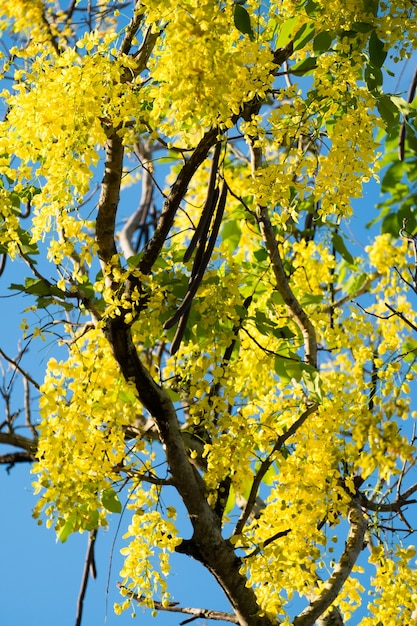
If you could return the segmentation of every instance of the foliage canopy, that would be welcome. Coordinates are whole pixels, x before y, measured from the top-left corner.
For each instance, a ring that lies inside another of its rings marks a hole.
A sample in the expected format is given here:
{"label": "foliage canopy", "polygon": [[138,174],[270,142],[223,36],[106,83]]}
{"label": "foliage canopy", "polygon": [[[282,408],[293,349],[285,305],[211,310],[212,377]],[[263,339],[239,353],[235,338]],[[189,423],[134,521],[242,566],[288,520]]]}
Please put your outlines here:
{"label": "foliage canopy", "polygon": [[[0,137],[0,249],[4,282],[12,261],[27,267],[23,283],[11,283],[12,292],[31,297],[22,319],[22,352],[15,361],[1,351],[30,388],[39,388],[38,424],[27,419],[24,436],[18,414],[8,411],[0,430],[0,442],[19,450],[1,455],[2,463],[32,460],[37,500],[34,516],[45,518],[63,542],[75,531],[94,533],[123,509],[131,518],[120,576],[122,598],[117,613],[137,602],[158,610],[173,610],[169,597],[170,558],[175,551],[193,557],[209,570],[229,598],[232,613],[220,616],[242,626],[345,624],[359,607],[365,607],[359,626],[412,623],[417,605],[415,551],[406,538],[415,529],[407,516],[417,492],[413,477],[417,454],[411,396],[416,369],[417,240],[415,236],[415,79],[407,97],[384,91],[384,78],[410,56],[417,39],[417,12],[412,0],[246,0],[82,1],[0,0],[0,23],[7,46],[2,58],[2,117]],[[345,228],[367,184],[376,184],[383,165],[380,232],[358,253]],[[43,339],[54,340],[54,349],[39,387],[26,352]],[[164,505],[164,492],[177,492],[176,505]],[[184,519],[191,521],[192,535],[183,537]]]}

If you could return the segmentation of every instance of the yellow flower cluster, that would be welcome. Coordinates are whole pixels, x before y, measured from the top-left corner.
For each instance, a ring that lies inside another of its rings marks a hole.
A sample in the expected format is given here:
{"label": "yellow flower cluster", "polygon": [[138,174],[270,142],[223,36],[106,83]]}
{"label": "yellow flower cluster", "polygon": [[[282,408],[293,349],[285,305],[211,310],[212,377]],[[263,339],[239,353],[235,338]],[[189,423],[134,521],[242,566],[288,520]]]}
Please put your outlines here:
{"label": "yellow flower cluster", "polygon": [[272,55],[268,47],[260,41],[250,41],[248,37],[243,37],[233,23],[233,3],[228,1],[224,7],[216,0],[205,0],[201,2],[189,2],[184,6],[175,0],[162,3],[142,2],[149,23],[163,22],[169,14],[169,19],[149,67],[152,77],[152,82],[148,94],[154,103],[150,117],[158,132],[170,137],[181,132],[182,140],[195,141],[195,133],[216,124],[230,126],[230,116],[238,113],[244,103],[257,96],[263,98],[271,83]]}
{"label": "yellow flower cluster", "polygon": [[413,545],[406,548],[398,546],[394,549],[392,558],[384,556],[382,547],[374,548],[372,558],[376,568],[376,574],[372,582],[375,590],[372,595],[375,596],[368,605],[368,610],[371,616],[364,618],[359,622],[359,626],[377,626],[381,624],[394,624],[401,626],[409,626],[415,621],[414,617],[417,605],[417,596],[416,592],[417,576],[415,556],[416,551]]}
{"label": "yellow flower cluster", "polygon": [[[171,508],[167,513],[166,519],[158,508],[159,490],[152,486],[147,492],[142,484],[134,486],[127,509],[134,511],[127,533],[122,538],[130,540],[129,545],[120,551],[125,558],[123,567],[120,573],[124,588],[141,597],[141,601],[146,606],[153,608],[153,598],[158,598],[163,604],[169,601],[169,594],[167,590],[167,577],[170,571],[169,556],[181,542],[177,535],[177,531],[174,523],[175,517],[175,511]],[[131,602],[130,597],[122,604],[115,607],[116,613],[127,608]]]}
{"label": "yellow flower cluster", "polygon": [[125,439],[124,428],[134,421],[137,413],[141,410],[137,402],[134,388],[122,378],[107,343],[100,331],[91,329],[85,336],[72,344],[68,360],[64,362],[50,360],[46,377],[41,390],[40,411],[42,419],[38,452],[38,460],[33,470],[37,475],[34,491],[42,494],[34,510],[37,517],[43,509],[49,518],[49,524],[54,522],[58,534],[67,521],[71,520],[73,531],[89,529],[106,522],[106,510],[101,501],[102,493],[119,479],[117,467],[125,457]]}
{"label": "yellow flower cluster", "polygon": [[55,34],[53,29],[48,27],[48,23],[46,20],[47,4],[54,4],[51,2],[46,3],[42,0],[17,0],[13,3],[6,0],[1,0],[0,5],[0,11],[1,27],[6,27],[8,19],[13,21],[13,31],[17,33],[23,33],[39,44],[51,46],[51,35]]}

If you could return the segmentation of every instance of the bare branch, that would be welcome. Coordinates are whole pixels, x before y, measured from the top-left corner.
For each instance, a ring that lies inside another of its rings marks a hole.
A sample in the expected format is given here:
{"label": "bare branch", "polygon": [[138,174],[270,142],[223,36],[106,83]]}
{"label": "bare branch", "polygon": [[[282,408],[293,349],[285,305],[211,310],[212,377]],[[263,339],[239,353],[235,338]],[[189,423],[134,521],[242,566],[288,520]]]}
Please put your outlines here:
{"label": "bare branch", "polygon": [[11,468],[18,463],[31,463],[35,460],[33,456],[27,452],[16,452],[10,453],[0,455],[0,465],[7,465],[6,470],[8,474]]}
{"label": "bare branch", "polygon": [[227,185],[223,183],[222,188],[218,202],[215,216],[211,230],[209,239],[207,243],[199,240],[199,248],[197,252],[201,251],[201,255],[196,254],[193,270],[191,274],[187,292],[177,312],[166,322],[165,327],[172,326],[179,318],[179,324],[174,338],[171,345],[171,355],[175,354],[179,347],[182,340],[191,306],[192,301],[200,285],[209,262],[213,251],[223,216],[227,194]]}
{"label": "bare branch", "polygon": [[75,626],[81,626],[83,610],[83,605],[88,583],[89,575],[96,579],[96,571],[94,551],[97,534],[97,530],[93,530],[89,535],[87,551],[85,563],[77,605],[77,610]]}
{"label": "bare branch", "polygon": [[[167,605],[158,601],[153,601],[151,608],[155,610],[180,613],[194,616],[193,619],[208,619],[220,621],[225,621],[239,625],[239,621],[234,614],[214,610],[199,608],[190,608],[178,606],[178,603],[170,603]],[[149,601],[144,597],[133,593],[128,590],[120,583],[118,583],[118,587],[127,591],[129,596],[144,606],[149,606],[145,604]],[[182,625],[192,620],[186,620],[185,622],[181,622]]]}
{"label": "bare branch", "polygon": [[144,16],[143,12],[135,11],[133,17],[130,22],[127,26],[125,30],[125,35],[120,47],[119,51],[119,55],[128,54],[131,48],[132,42],[139,28]]}
{"label": "bare branch", "polygon": [[0,348],[0,355],[8,362],[12,365],[15,370],[16,370],[28,381],[39,391],[40,386],[32,377],[29,373],[22,368],[18,363],[17,360],[10,357]]}
{"label": "bare branch", "polygon": [[214,128],[206,132],[193,152],[182,168],[175,182],[172,186],[169,196],[165,200],[162,212],[159,221],[152,238],[148,244],[139,266],[140,271],[145,274],[149,274],[153,266],[161,251],[173,223],[176,212],[187,190],[189,183],[196,172],[207,156],[212,146],[216,143],[217,139],[218,129]]}
{"label": "bare branch", "polygon": [[135,232],[140,226],[144,226],[146,222],[152,202],[153,197],[154,185],[153,178],[148,168],[145,164],[151,156],[151,149],[145,145],[141,145],[136,148],[135,152],[140,160],[142,167],[142,186],[140,203],[136,211],[130,216],[119,235],[119,243],[125,257],[127,259],[135,254],[135,250],[133,246],[133,237]]}
{"label": "bare branch", "polygon": [[398,311],[397,311],[393,308],[387,303],[385,303],[385,305],[393,314],[397,316],[407,325],[415,331],[417,332],[417,326],[412,323],[411,321],[406,318],[404,314]]}
{"label": "bare branch", "polygon": [[17,434],[13,432],[0,432],[0,444],[5,444],[20,448],[24,450],[34,457],[37,447],[37,440],[28,438]]}

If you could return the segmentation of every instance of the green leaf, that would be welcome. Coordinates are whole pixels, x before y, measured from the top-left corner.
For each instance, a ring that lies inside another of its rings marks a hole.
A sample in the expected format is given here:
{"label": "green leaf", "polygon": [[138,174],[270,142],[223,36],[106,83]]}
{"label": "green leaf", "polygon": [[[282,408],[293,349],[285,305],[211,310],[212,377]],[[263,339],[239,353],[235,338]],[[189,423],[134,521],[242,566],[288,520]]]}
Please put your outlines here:
{"label": "green leaf", "polygon": [[109,489],[104,490],[102,494],[101,502],[103,507],[107,510],[113,513],[122,513],[122,506],[117,494],[112,488],[107,488]]}
{"label": "green leaf", "polygon": [[304,7],[306,14],[312,17],[316,16],[319,12],[320,7],[319,6],[315,1],[316,0],[307,0],[307,2],[305,2]]}
{"label": "green leaf", "polygon": [[286,370],[288,375],[291,381],[294,378],[297,382],[300,381],[302,374],[302,368],[303,364],[299,361],[291,360],[286,360],[285,365]]}
{"label": "green leaf", "polygon": [[224,224],[221,235],[223,240],[232,252],[238,245],[240,241],[241,237],[241,230],[239,225],[236,220],[230,220]]}
{"label": "green leaf", "polygon": [[364,78],[367,85],[370,91],[378,90],[381,88],[383,81],[382,73],[379,67],[377,67],[371,64],[367,64],[364,71]]}
{"label": "green leaf", "polygon": [[299,23],[299,18],[296,16],[288,19],[282,26],[279,33],[276,43],[276,47],[277,49],[285,47],[292,39],[295,31]]}
{"label": "green leaf", "polygon": [[335,250],[350,264],[354,264],[354,260],[352,256],[346,247],[343,238],[339,234],[335,232],[332,236],[332,242]]}
{"label": "green leaf", "polygon": [[53,284],[49,284],[45,279],[25,278],[25,285],[11,283],[9,289],[21,291],[25,292],[25,293],[37,296],[49,296],[64,297],[65,293]]}
{"label": "green leaf", "polygon": [[300,303],[302,307],[303,306],[304,306],[312,304],[321,304],[323,300],[323,294],[315,294],[307,293],[302,296]]}
{"label": "green leaf", "polygon": [[[415,222],[413,229],[413,223],[416,219],[410,217],[412,209],[405,203],[397,212],[393,211],[389,212],[382,222],[381,231],[383,233],[390,233],[393,237],[397,238],[401,227],[403,219],[406,218],[410,220],[407,226],[411,231],[415,230]],[[405,186],[404,192],[405,194],[407,187]]]}
{"label": "green leaf", "polygon": [[59,533],[57,538],[60,542],[65,543],[70,535],[73,531],[76,521],[76,516],[71,516],[65,523],[63,527],[61,529]]}
{"label": "green leaf", "polygon": [[290,72],[297,75],[304,75],[310,72],[316,68],[317,64],[317,57],[309,57],[297,63],[290,68]]}
{"label": "green leaf", "polygon": [[353,296],[360,290],[367,279],[368,275],[363,272],[357,273],[359,274],[354,274],[347,279],[343,284],[344,289],[349,295]]}
{"label": "green leaf", "polygon": [[365,22],[362,22],[358,21],[360,22],[355,22],[351,24],[351,29],[356,32],[362,33],[366,33],[369,32],[375,28],[373,24]]}
{"label": "green leaf", "polygon": [[254,318],[254,322],[257,329],[262,335],[268,336],[271,332],[273,324],[270,319],[266,316],[264,312],[260,311],[256,311]]}
{"label": "green leaf", "polygon": [[255,39],[251,24],[250,17],[248,12],[243,6],[239,4],[234,4],[234,23],[236,28],[242,33],[248,35],[251,41]]}
{"label": "green leaf", "polygon": [[302,379],[306,387],[308,392],[309,398],[315,402],[320,403],[323,401],[323,393],[321,380],[317,369],[311,366],[305,364],[301,364],[302,368]]}
{"label": "green leaf", "polygon": [[143,252],[131,256],[127,259],[127,263],[129,267],[130,268],[134,268],[138,267],[140,261],[143,256]]}
{"label": "green leaf", "polygon": [[416,340],[412,340],[404,343],[402,351],[403,353],[403,357],[404,361],[408,362],[408,363],[416,361],[417,357],[417,342]]}
{"label": "green leaf", "polygon": [[170,388],[166,388],[167,395],[168,395],[170,399],[173,403],[181,401],[181,397],[179,393]]}
{"label": "green leaf", "polygon": [[230,487],[226,504],[224,511],[224,514],[227,515],[231,512],[234,507],[236,501],[236,497],[235,492],[232,485]]}
{"label": "green leaf", "polygon": [[137,398],[133,391],[127,390],[123,390],[123,389],[119,391],[118,396],[118,400],[125,404],[129,405],[134,406],[137,401]]}
{"label": "green leaf", "polygon": [[313,49],[315,54],[318,55],[323,53],[330,49],[332,42],[335,34],[330,31],[324,31],[315,36],[313,43]]}
{"label": "green leaf", "polygon": [[298,381],[301,379],[302,373],[302,363],[295,360],[286,359],[276,355],[274,363],[274,368],[276,373],[284,384],[290,382],[293,378]]}
{"label": "green leaf", "polygon": [[371,64],[376,68],[381,68],[386,58],[387,54],[384,48],[384,44],[378,37],[374,29],[370,35],[369,44],[369,55]]}
{"label": "green leaf", "polygon": [[268,253],[266,249],[264,248],[260,248],[254,252],[253,255],[258,262],[262,262],[266,260],[268,257]]}
{"label": "green leaf", "polygon": [[388,95],[384,94],[377,94],[377,108],[380,114],[388,129],[390,129],[399,122],[399,112],[398,108],[393,101]]}
{"label": "green leaf", "polygon": [[297,31],[294,37],[293,44],[293,50],[295,51],[303,48],[314,36],[315,30],[315,26],[313,22],[308,22],[303,25],[300,30]]}
{"label": "green leaf", "polygon": [[276,373],[279,377],[281,381],[285,382],[289,382],[290,378],[285,367],[285,359],[282,358],[278,356],[275,359],[274,364],[274,368]]}
{"label": "green leaf", "polygon": [[289,327],[285,326],[282,327],[274,326],[273,333],[273,335],[279,339],[292,339],[296,336],[295,334]]}
{"label": "green leaf", "polygon": [[401,181],[405,173],[405,169],[409,166],[405,163],[398,160],[388,167],[382,179],[381,184],[381,192],[384,193],[392,192],[392,191]]}
{"label": "green leaf", "polygon": [[404,98],[391,94],[389,97],[394,106],[398,109],[398,111],[404,115],[408,116],[409,115],[413,112],[414,106],[406,101]]}

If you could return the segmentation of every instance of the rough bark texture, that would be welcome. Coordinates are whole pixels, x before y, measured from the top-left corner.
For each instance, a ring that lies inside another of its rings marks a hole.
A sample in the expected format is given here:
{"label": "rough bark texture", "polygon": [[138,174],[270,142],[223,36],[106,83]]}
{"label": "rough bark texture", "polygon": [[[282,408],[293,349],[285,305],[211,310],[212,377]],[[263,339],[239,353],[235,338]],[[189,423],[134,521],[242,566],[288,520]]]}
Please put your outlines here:
{"label": "rough bark texture", "polygon": [[251,588],[246,587],[246,579],[239,571],[241,564],[230,542],[222,537],[219,519],[207,503],[205,485],[203,479],[188,458],[174,406],[165,391],[156,384],[140,360],[132,340],[129,328],[120,317],[109,319],[105,332],[117,360],[126,379],[134,381],[141,401],[154,419],[165,447],[166,456],[175,485],[187,509],[194,531],[192,539],[188,542],[184,542],[183,551],[197,559],[205,565],[217,580],[231,603],[241,626],[268,626],[273,623],[266,617],[259,616],[259,610],[254,592]]}

